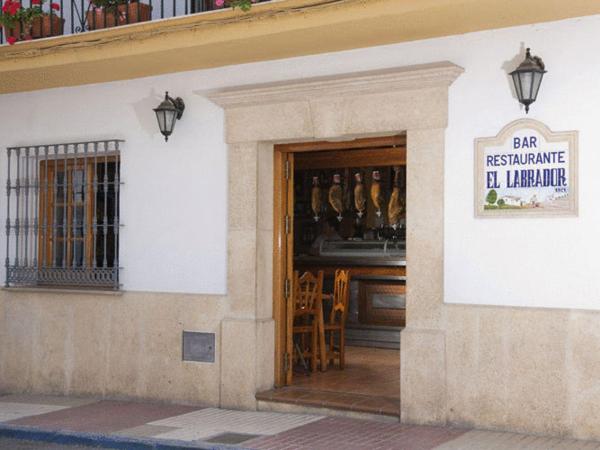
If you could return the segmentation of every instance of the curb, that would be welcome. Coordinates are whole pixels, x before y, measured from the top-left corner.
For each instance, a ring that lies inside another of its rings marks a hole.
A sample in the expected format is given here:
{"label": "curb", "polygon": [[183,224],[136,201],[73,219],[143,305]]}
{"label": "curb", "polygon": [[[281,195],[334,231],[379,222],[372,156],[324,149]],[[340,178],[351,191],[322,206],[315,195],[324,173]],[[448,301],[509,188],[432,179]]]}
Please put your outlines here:
{"label": "curb", "polygon": [[113,435],[105,435],[90,433],[53,430],[43,430],[31,427],[0,424],[0,437],[24,440],[45,442],[66,445],[72,445],[95,446],[101,448],[124,450],[187,450],[191,449],[214,450],[227,450],[244,448],[220,444],[213,444],[201,441],[186,442],[173,440],[147,439]]}

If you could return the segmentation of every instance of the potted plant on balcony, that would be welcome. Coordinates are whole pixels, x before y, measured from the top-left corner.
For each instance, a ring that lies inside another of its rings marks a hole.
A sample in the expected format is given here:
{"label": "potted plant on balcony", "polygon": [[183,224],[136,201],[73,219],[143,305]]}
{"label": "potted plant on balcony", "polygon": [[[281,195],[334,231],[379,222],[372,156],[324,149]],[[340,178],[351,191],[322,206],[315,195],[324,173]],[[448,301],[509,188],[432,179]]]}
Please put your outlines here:
{"label": "potted plant on balcony", "polygon": [[220,8],[226,7],[239,8],[243,11],[249,11],[253,3],[257,3],[259,0],[214,0],[215,7]]}
{"label": "potted plant on balcony", "polygon": [[2,6],[2,15],[0,15],[0,24],[4,30],[7,42],[12,45],[18,41],[42,38],[61,35],[63,34],[64,20],[55,13],[60,10],[60,4],[51,2],[49,12],[45,12],[43,9],[44,0],[32,0],[29,7],[24,7],[18,0],[5,0]]}
{"label": "potted plant on balcony", "polygon": [[137,0],[90,0],[90,6],[86,14],[87,23],[89,30],[94,30],[142,22],[151,20],[152,7]]}

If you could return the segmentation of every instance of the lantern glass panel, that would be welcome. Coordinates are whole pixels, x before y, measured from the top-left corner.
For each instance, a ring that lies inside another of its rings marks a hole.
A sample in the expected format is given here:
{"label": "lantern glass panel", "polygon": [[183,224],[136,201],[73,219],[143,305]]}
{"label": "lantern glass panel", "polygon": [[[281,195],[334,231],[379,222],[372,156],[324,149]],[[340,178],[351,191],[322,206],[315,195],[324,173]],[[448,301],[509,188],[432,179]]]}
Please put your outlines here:
{"label": "lantern glass panel", "polygon": [[532,97],[532,90],[533,76],[532,72],[522,72],[519,74],[522,92],[522,100],[530,100]]}
{"label": "lantern glass panel", "polygon": [[532,99],[534,102],[537,98],[538,92],[540,88],[542,79],[543,77],[543,73],[541,72],[534,72],[533,74],[533,78]]}
{"label": "lantern glass panel", "polygon": [[164,110],[155,110],[159,126],[160,131],[164,134],[164,132],[166,129],[166,114]]}
{"label": "lantern glass panel", "polygon": [[512,75],[513,79],[513,83],[516,91],[517,97],[520,101],[523,99],[523,95],[521,87],[520,76],[519,78],[519,73],[515,72]]}
{"label": "lantern glass panel", "polygon": [[167,136],[171,135],[174,128],[177,117],[177,111],[174,109],[157,109],[156,112],[157,118],[159,125],[160,130],[163,135]]}
{"label": "lantern glass panel", "polygon": [[177,111],[173,110],[170,110],[166,112],[166,123],[167,127],[166,129],[170,135],[173,131],[176,123],[177,117]]}

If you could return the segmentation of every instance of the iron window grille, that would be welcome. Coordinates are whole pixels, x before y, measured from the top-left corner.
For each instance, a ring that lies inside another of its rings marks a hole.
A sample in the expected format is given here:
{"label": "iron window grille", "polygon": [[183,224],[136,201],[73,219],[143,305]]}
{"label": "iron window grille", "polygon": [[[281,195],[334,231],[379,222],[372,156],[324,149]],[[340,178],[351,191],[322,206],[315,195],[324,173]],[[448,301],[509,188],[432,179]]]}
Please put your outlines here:
{"label": "iron window grille", "polygon": [[120,174],[120,140],[84,142],[46,145],[11,147],[7,149],[6,217],[6,286],[20,286],[81,287],[119,289],[119,270],[120,188],[122,184]]}

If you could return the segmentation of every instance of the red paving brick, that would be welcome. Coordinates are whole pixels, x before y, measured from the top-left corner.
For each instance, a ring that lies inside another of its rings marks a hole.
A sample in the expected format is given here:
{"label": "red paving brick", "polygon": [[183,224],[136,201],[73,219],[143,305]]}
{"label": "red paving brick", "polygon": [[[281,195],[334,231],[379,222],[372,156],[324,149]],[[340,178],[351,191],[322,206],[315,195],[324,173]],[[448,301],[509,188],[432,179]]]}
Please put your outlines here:
{"label": "red paving brick", "polygon": [[100,402],[39,415],[27,417],[8,422],[9,424],[34,427],[43,429],[97,433],[111,433],[143,425],[147,423],[165,418],[188,413],[200,409],[186,406],[139,403],[112,401],[100,401]]}
{"label": "red paving brick", "polygon": [[243,443],[244,447],[259,450],[281,449],[324,450],[342,449],[347,450],[361,449],[378,450],[428,450],[458,437],[469,430],[436,427],[412,426],[392,423],[370,422],[351,419],[330,417],[294,429],[277,435],[257,438]]}

